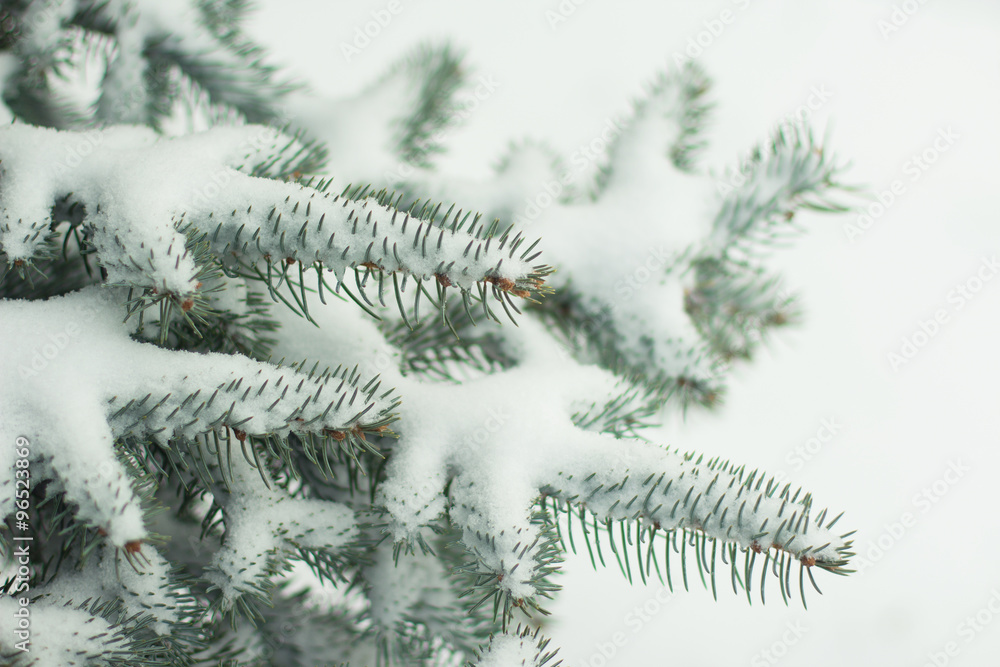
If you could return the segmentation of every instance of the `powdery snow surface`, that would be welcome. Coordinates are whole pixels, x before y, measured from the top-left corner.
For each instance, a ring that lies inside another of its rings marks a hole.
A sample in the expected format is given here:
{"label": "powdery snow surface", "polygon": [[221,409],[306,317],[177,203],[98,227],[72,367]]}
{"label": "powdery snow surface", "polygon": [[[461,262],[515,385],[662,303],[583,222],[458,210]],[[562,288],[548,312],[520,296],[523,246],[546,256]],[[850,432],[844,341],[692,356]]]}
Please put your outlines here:
{"label": "powdery snow surface", "polygon": [[495,667],[534,666],[539,664],[537,660],[538,651],[533,639],[512,635],[495,636],[489,646],[477,663],[478,667]]}
{"label": "powdery snow surface", "polygon": [[325,98],[305,91],[298,92],[288,100],[287,117],[294,118],[311,134],[324,142],[331,152],[327,170],[338,175],[346,184],[387,183],[394,186],[393,180],[402,163],[391,140],[395,138],[387,131],[416,100],[415,83],[397,75],[355,98],[346,100]]}
{"label": "powdery snow surface", "polygon": [[[215,135],[221,140],[214,143],[203,136],[196,142],[157,142],[154,131],[144,128],[120,128],[76,134],[15,124],[0,130],[0,151],[3,161],[3,184],[0,199],[5,210],[0,241],[11,262],[29,260],[41,255],[51,221],[50,212],[55,202],[72,193],[87,209],[96,230],[95,243],[111,282],[145,283],[184,295],[192,291],[195,271],[194,261],[184,250],[184,237],[176,231],[174,221],[179,203],[190,201],[223,168],[220,161],[245,139],[232,132]],[[143,267],[133,264],[136,257],[143,257]],[[204,159],[191,159],[196,152]]]}
{"label": "powdery snow surface", "polygon": [[264,478],[268,474],[253,468],[240,455],[233,460],[228,494],[220,494],[218,500],[224,506],[226,534],[222,547],[215,553],[210,571],[205,576],[223,591],[223,609],[229,609],[237,598],[252,587],[259,586],[269,573],[268,566],[276,553],[287,548],[286,540],[304,548],[334,550],[346,544],[356,533],[354,513],[347,506],[320,500],[292,499],[286,491],[266,486]]}
{"label": "powdery snow surface", "polygon": [[[31,635],[28,664],[38,667],[91,664],[119,653],[127,656],[128,644],[113,621],[116,617],[113,613],[109,620],[90,613],[91,606],[101,601],[110,602],[120,600],[126,617],[142,616],[150,620],[148,627],[159,635],[168,635],[191,609],[168,576],[170,565],[155,548],[147,546],[143,549],[141,570],[134,569],[119,550],[109,546],[101,546],[94,551],[81,571],[66,574],[44,586],[32,588],[29,620]],[[18,596],[0,598],[0,629],[9,637],[14,636]]]}
{"label": "powdery snow surface", "polygon": [[[32,667],[65,667],[87,665],[107,654],[114,631],[109,622],[101,618],[84,613],[71,608],[38,604],[31,607],[32,620],[30,654]],[[1,630],[9,637],[13,636],[14,625],[11,621],[18,604],[15,597],[0,598]]]}

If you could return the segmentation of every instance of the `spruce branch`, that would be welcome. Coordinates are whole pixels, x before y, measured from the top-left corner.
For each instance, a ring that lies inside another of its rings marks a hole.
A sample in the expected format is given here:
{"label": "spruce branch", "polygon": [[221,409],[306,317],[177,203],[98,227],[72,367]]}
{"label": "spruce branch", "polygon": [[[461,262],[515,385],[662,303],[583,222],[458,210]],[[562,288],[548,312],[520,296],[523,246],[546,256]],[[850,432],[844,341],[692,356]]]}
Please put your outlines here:
{"label": "spruce branch", "polygon": [[[7,344],[2,362],[7,377],[19,376],[22,382],[2,393],[5,404],[23,406],[19,415],[4,424],[3,433],[13,439],[20,434],[39,444],[31,452],[45,464],[78,508],[77,519],[102,529],[114,545],[124,547],[146,539],[142,515],[128,476],[115,454],[114,439],[129,436],[146,439],[169,449],[185,442],[203,442],[209,434],[216,438],[216,454],[225,476],[240,459],[260,469],[261,450],[288,452],[287,434],[320,436],[322,448],[330,440],[347,449],[371,448],[365,440],[365,432],[385,430],[398,403],[375,377],[364,383],[358,373],[348,370],[286,369],[222,354],[177,353],[129,340],[127,327],[115,323],[117,303],[112,294],[94,289],[46,302],[4,302],[1,333]],[[37,338],[14,328],[15,321],[36,321],[35,335],[41,332],[65,346],[54,359],[45,359],[35,347]],[[14,469],[11,461],[3,487],[9,513],[13,507]],[[225,450],[217,443],[219,430],[235,433]],[[51,395],[52,387],[75,387],[72,397]],[[64,380],[60,385],[49,384],[54,376]],[[102,370],[95,378],[88,374],[96,367]]]}
{"label": "spruce branch", "polygon": [[[304,89],[290,96],[285,106],[287,116],[295,118],[297,124],[326,145],[330,151],[322,173],[333,174],[350,182],[371,183],[390,188],[397,186],[405,174],[418,173],[430,168],[433,158],[443,151],[442,137],[456,126],[468,113],[457,94],[464,89],[467,73],[460,52],[447,45],[421,45],[406,54],[374,82],[354,96],[330,98]],[[433,192],[422,190],[415,196],[424,197]]]}
{"label": "spruce branch", "polygon": [[540,634],[540,629],[536,628],[533,632],[530,626],[519,627],[513,632],[494,635],[486,645],[477,653],[475,662],[468,662],[469,667],[500,667],[504,665],[523,665],[533,667],[558,667],[563,664],[561,660],[552,662],[556,657],[557,650],[546,651],[550,640]]}
{"label": "spruce branch", "polygon": [[647,88],[644,95],[634,103],[631,116],[622,123],[623,127],[607,150],[608,162],[599,170],[594,197],[598,198],[606,189],[615,187],[616,183],[635,188],[635,182],[630,180],[643,171],[645,179],[662,172],[662,163],[665,157],[674,168],[687,173],[695,173],[697,153],[707,145],[701,135],[713,105],[706,98],[711,85],[704,71],[692,61],[672,73],[661,72]]}
{"label": "spruce branch", "polygon": [[14,91],[13,106],[24,119],[40,124],[59,116],[60,96],[39,85],[59,67],[57,44],[69,35],[84,33],[84,41],[102,40],[114,48],[105,59],[106,74],[100,84],[101,96],[91,120],[101,125],[112,123],[152,123],[156,114],[171,106],[162,96],[170,92],[164,84],[171,71],[178,71],[208,93],[215,103],[233,107],[252,122],[274,121],[281,98],[296,88],[292,83],[279,77],[276,68],[265,63],[263,49],[249,41],[234,23],[223,31],[220,22],[225,14],[232,18],[246,10],[235,2],[224,8],[217,3],[203,3],[201,7],[166,8],[160,3],[144,0],[128,3],[107,2],[103,0],[72,0],[65,2],[32,1],[20,12],[12,12],[15,24],[12,48],[22,55],[22,80],[29,84]]}
{"label": "spruce branch", "polygon": [[[643,438],[671,406],[718,405],[730,359],[750,357],[766,332],[797,317],[796,304],[761,260],[765,245],[793,229],[797,210],[840,211],[841,165],[804,129],[780,129],[724,187],[698,159],[711,106],[708,77],[694,64],[657,76],[624,119],[607,119],[599,130],[606,149],[563,157],[540,141],[514,141],[487,182],[451,181],[432,168],[448,131],[467,115],[460,96],[470,71],[452,46],[419,46],[356,96],[331,100],[296,86],[270,66],[242,30],[249,1],[13,0],[0,8],[0,94],[0,274],[0,374],[17,380],[0,386],[0,441],[30,441],[32,557],[32,654],[2,656],[25,664],[222,665],[558,664],[546,638],[518,622],[547,612],[565,551],[586,550],[594,564],[618,566],[625,577],[687,587],[696,579],[712,590],[806,602],[805,577],[851,572],[851,539],[803,492],[737,464],[662,447]],[[0,446],[0,504],[15,508],[16,455]],[[14,602],[0,597],[0,625],[8,632]],[[522,229],[544,236],[547,266]],[[14,543],[0,530],[0,554],[10,555]],[[498,327],[502,314],[520,325]]]}
{"label": "spruce branch", "polygon": [[[198,648],[197,637],[190,629],[180,625],[171,625],[177,635],[163,634],[155,613],[144,611],[134,613],[126,602],[112,597],[101,597],[103,590],[96,582],[100,575],[91,570],[64,576],[60,582],[43,588],[31,601],[32,626],[31,651],[25,652],[12,648],[6,642],[1,656],[14,667],[34,665],[103,664],[119,667],[128,667],[135,664],[168,666],[185,663],[188,651]],[[3,630],[13,636],[13,626],[5,621],[13,617],[18,598],[4,595],[0,600],[0,608],[4,617]],[[162,592],[158,590],[155,605],[162,614],[166,605]]]}
{"label": "spruce branch", "polygon": [[[492,225],[480,222],[478,216],[451,208],[437,221],[440,206],[420,209],[424,216],[379,203],[376,198],[349,198],[347,190],[338,195],[302,186],[268,182],[239,195],[240,204],[250,202],[246,209],[229,209],[230,199],[188,222],[201,230],[230,271],[264,280],[273,294],[282,282],[291,281],[303,290],[301,299],[292,291],[291,295],[304,314],[308,312],[303,274],[306,269],[332,271],[337,291],[344,290],[360,305],[375,306],[363,288],[370,276],[378,282],[378,303],[385,306],[390,286],[399,305],[408,281],[414,282],[414,304],[422,293],[441,310],[445,309],[448,288],[455,288],[464,300],[476,298],[491,317],[497,319],[488,304],[492,301],[508,312],[515,307],[512,296],[530,299],[545,294],[544,280],[551,270],[545,265],[531,264],[536,257],[521,249],[525,237],[509,229],[497,236]],[[347,270],[354,271],[358,297],[344,281]],[[321,280],[317,289],[321,293],[329,287]],[[437,294],[432,296],[424,282],[433,286]],[[291,265],[299,275],[288,276]],[[267,275],[258,264],[266,264]]]}
{"label": "spruce branch", "polygon": [[[737,189],[727,186],[721,190],[725,198],[713,221],[711,235],[705,246],[705,255],[725,257],[736,250],[752,254],[755,247],[765,245],[794,230],[792,226],[796,211],[803,209],[826,212],[845,212],[849,208],[837,202],[836,195],[854,189],[838,181],[844,168],[818,144],[808,128],[781,126],[764,147],[755,149],[749,162],[743,168],[746,173]],[[728,180],[735,180],[730,172]]]}
{"label": "spruce branch", "polygon": [[[567,537],[573,543],[573,523],[583,520],[588,550],[596,549],[602,563],[612,555],[630,578],[638,558],[642,578],[653,576],[649,532],[669,534],[670,544],[679,548],[697,539],[702,576],[715,576],[717,559],[707,556],[712,547],[729,562],[737,551],[751,564],[759,548],[773,571],[782,566],[781,592],[790,597],[789,568],[795,558],[809,575],[812,567],[845,574],[851,553],[848,537],[832,533],[824,512],[814,512],[810,496],[766,484],[762,475],[719,461],[679,455],[633,437],[657,411],[656,398],[643,383],[578,364],[532,315],[523,319],[520,328],[498,330],[502,348],[517,361],[510,367],[456,385],[399,377],[395,382],[411,407],[402,409],[396,428],[402,439],[389,458],[374,499],[387,513],[386,531],[404,552],[429,545],[442,517],[461,534],[468,561],[457,568],[468,581],[463,595],[467,610],[491,609],[501,627],[507,627],[516,614],[545,613],[545,602],[558,588],[550,576],[558,570]],[[336,322],[356,337],[359,323],[346,324],[361,314],[331,302],[317,316],[329,348],[345,350],[337,334],[323,324]],[[687,580],[686,550],[655,569],[659,576],[677,577],[678,561]],[[485,398],[474,410],[468,403],[460,420],[451,406],[470,394]],[[355,349],[359,359],[399,359],[399,355]],[[515,471],[528,456],[537,463],[527,477]],[[615,531],[604,547],[594,531]],[[735,569],[740,587],[745,585],[746,569]],[[283,331],[294,339],[303,323]],[[661,558],[664,540],[657,539],[657,558]],[[567,526],[558,514],[574,517]]]}
{"label": "spruce branch", "polygon": [[463,84],[465,75],[461,64],[462,56],[448,46],[434,47],[424,45],[392,68],[373,86],[384,89],[398,86],[400,81],[410,86],[415,81],[419,86],[415,101],[402,108],[413,110],[395,122],[398,134],[396,153],[408,163],[425,167],[429,165],[431,156],[444,150],[435,135],[454,123],[458,107],[453,97]]}
{"label": "spruce branch", "polygon": [[719,357],[726,360],[736,357],[749,358],[758,344],[762,342],[770,329],[796,322],[800,315],[797,302],[793,296],[786,293],[781,278],[750,262],[704,257],[693,263],[694,282],[686,297],[686,311]]}
{"label": "spruce branch", "polygon": [[208,592],[218,589],[221,594],[216,605],[222,612],[228,611],[238,604],[242,605],[242,611],[252,619],[260,614],[258,609],[250,606],[250,599],[255,598],[264,605],[270,604],[273,576],[286,565],[293,547],[322,550],[335,550],[348,545],[356,533],[355,514],[345,506],[327,501],[293,498],[284,489],[276,488],[265,468],[255,468],[246,460],[237,457],[230,465],[226,489],[215,494],[225,525],[225,532],[221,547],[215,554],[204,576],[211,583]]}
{"label": "spruce branch", "polygon": [[469,655],[488,637],[491,626],[485,613],[467,614],[459,596],[458,579],[447,567],[459,565],[461,552],[446,542],[458,536],[452,535],[436,541],[434,554],[420,552],[405,554],[398,552],[389,541],[384,541],[376,548],[373,562],[358,573],[371,604],[362,616],[370,625],[369,633],[374,639],[382,664],[397,664],[412,660],[431,660],[439,648],[438,643],[443,642],[453,653]]}
{"label": "spruce branch", "polygon": [[[632,577],[630,546],[634,552],[638,573],[645,582],[652,569],[661,580],[664,573],[672,589],[670,552],[675,553],[674,578],[679,559],[684,587],[688,587],[687,545],[692,547],[701,582],[710,576],[712,593],[716,595],[716,552],[729,567],[732,586],[744,589],[748,595],[757,582],[752,578],[757,555],[763,553],[759,592],[763,603],[768,570],[777,579],[782,598],[787,604],[792,595],[791,567],[796,560],[799,565],[798,580],[801,599],[805,606],[804,571],[815,588],[811,567],[843,575],[851,553],[850,535],[833,532],[834,521],[825,522],[828,512],[813,510],[811,495],[779,483],[756,470],[748,473],[744,467],[714,458],[702,464],[703,456],[673,454],[634,441],[620,444],[618,451],[571,471],[568,467],[558,471],[558,482],[543,490],[568,517],[578,514],[588,552],[592,554],[590,536],[598,543],[605,526],[611,552],[631,581]],[[665,549],[662,574],[653,550]],[[663,547],[657,548],[654,540],[660,530],[667,538]],[[594,457],[609,450],[594,440]],[[619,525],[621,537],[616,546],[614,526]],[[585,530],[587,523],[595,526],[591,534]],[[743,565],[737,563],[737,554],[743,554]],[[589,455],[581,453],[579,460],[586,460]]]}
{"label": "spruce branch", "polygon": [[[545,239],[547,258],[558,271],[548,282],[556,292],[536,309],[548,324],[560,331],[578,357],[644,382],[661,404],[673,404],[685,411],[690,405],[716,406],[722,398],[729,359],[749,356],[768,328],[790,322],[796,314],[777,277],[767,273],[756,258],[762,245],[788,228],[797,210],[844,211],[838,196],[852,189],[839,180],[844,167],[803,128],[781,128],[765,149],[759,149],[739,188],[726,192],[694,158],[703,145],[702,132],[710,110],[709,81],[699,67],[691,64],[658,77],[624,120],[609,119],[600,138],[609,142],[595,186],[586,198],[573,194],[572,185],[594,171],[579,167],[579,150],[572,161],[577,171],[507,183],[499,171],[496,183],[470,183],[418,175],[409,187],[429,189],[467,205],[471,203],[521,220],[527,218]],[[533,164],[531,146],[524,146],[508,159]],[[526,166],[520,174],[535,173]]]}
{"label": "spruce branch", "polygon": [[[358,297],[343,282],[348,271],[377,277],[380,301],[384,305],[390,279],[398,303],[409,279],[414,283],[414,303],[423,291],[431,302],[443,309],[449,286],[458,290],[464,299],[477,298],[486,313],[497,319],[487,303],[499,303],[508,314],[517,308],[511,297],[530,298],[543,294],[547,266],[532,263],[538,256],[522,249],[526,237],[509,229],[501,235],[470,212],[448,210],[439,220],[440,206],[405,212],[359,191],[337,195],[298,184],[248,176],[233,167],[252,164],[254,172],[270,168],[254,156],[273,154],[269,147],[294,144],[266,127],[219,128],[201,136],[159,141],[145,132],[119,131],[95,132],[88,136],[14,125],[0,131],[0,159],[5,160],[0,185],[0,206],[3,212],[0,243],[9,265],[23,272],[32,260],[53,254],[52,205],[72,191],[87,212],[85,220],[96,255],[107,272],[109,282],[149,290],[133,309],[164,303],[176,305],[185,315],[197,305],[197,291],[212,274],[212,256],[233,275],[265,281],[274,300],[280,299],[306,316],[308,292],[329,290],[322,273],[333,271],[337,292],[343,289],[363,307],[360,298],[373,305],[357,277]],[[44,155],[56,163],[78,142],[85,139],[92,150],[80,168],[43,168],[37,158]],[[305,269],[319,273],[315,290],[305,286]],[[120,196],[122,189],[143,194],[142,198]],[[289,298],[277,291],[282,284],[289,284]],[[436,299],[424,284],[436,285]]]}

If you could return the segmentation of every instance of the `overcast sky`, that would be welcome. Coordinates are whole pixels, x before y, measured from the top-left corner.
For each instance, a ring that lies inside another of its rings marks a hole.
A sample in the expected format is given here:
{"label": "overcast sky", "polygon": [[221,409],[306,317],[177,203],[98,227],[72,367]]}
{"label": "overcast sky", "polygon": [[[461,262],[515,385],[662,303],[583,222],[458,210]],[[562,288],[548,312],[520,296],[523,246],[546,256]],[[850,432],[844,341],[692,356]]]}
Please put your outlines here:
{"label": "overcast sky", "polygon": [[[657,586],[628,585],[616,568],[593,572],[586,555],[568,558],[563,592],[546,627],[568,665],[752,665],[927,664],[992,665],[1000,649],[1000,607],[1000,527],[996,518],[1000,430],[998,411],[1000,304],[998,189],[1000,81],[1000,3],[983,1],[889,2],[846,0],[804,3],[792,0],[656,1],[500,2],[271,0],[263,3],[250,31],[316,89],[334,95],[354,93],[419,42],[448,40],[465,50],[475,73],[496,83],[496,91],[452,134],[442,170],[485,176],[509,140],[526,136],[544,138],[567,155],[600,133],[608,118],[624,113],[645,82],[689,48],[714,79],[715,110],[705,160],[718,170],[730,165],[775,125],[811,102],[810,123],[830,136],[828,148],[854,163],[847,177],[887,203],[859,221],[862,210],[843,216],[803,215],[808,233],[770,259],[804,301],[805,323],[780,333],[768,351],[735,374],[724,407],[711,414],[696,414],[665,429],[665,444],[728,457],[780,473],[811,490],[818,504],[847,512],[839,525],[856,529],[863,572],[846,578],[817,577],[825,595],[812,597],[809,611],[783,605],[776,591],[764,609],[722,587],[718,603],[700,585],[664,600]],[[399,10],[362,49],[351,51],[357,30],[391,5]],[[653,610],[644,621],[635,608]]]}

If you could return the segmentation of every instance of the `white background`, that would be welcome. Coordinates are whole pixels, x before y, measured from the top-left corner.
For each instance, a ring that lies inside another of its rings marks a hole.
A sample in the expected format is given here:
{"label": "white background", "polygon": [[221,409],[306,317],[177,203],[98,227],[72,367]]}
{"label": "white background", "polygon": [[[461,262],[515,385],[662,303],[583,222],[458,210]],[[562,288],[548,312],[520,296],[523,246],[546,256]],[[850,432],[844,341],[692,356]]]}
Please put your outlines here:
{"label": "white background", "polygon": [[[858,554],[870,562],[861,575],[817,578],[825,594],[811,596],[809,611],[783,605],[772,580],[765,608],[733,595],[725,575],[718,603],[699,585],[655,604],[657,587],[629,586],[615,566],[595,573],[585,555],[567,558],[563,592],[545,626],[568,665],[751,665],[932,664],[993,665],[1000,654],[1000,617],[986,610],[979,632],[962,625],[1000,594],[997,474],[1000,277],[988,282],[960,309],[947,296],[1000,250],[997,203],[1000,89],[1000,4],[986,1],[926,1],[898,30],[883,36],[878,21],[890,19],[893,3],[857,0],[810,2],[779,0],[689,2],[588,0],[553,28],[545,13],[559,2],[476,2],[401,0],[402,11],[349,63],[339,47],[388,3],[271,0],[263,5],[248,29],[316,89],[332,95],[353,94],[419,42],[449,40],[466,51],[473,76],[490,75],[500,86],[450,138],[443,171],[484,176],[511,138],[542,137],[567,155],[600,133],[608,117],[623,113],[645,83],[727,8],[734,20],[709,40],[698,59],[714,79],[715,112],[704,162],[720,171],[808,100],[812,87],[824,87],[832,96],[812,115],[811,124],[832,133],[828,148],[854,162],[846,178],[877,193],[899,178],[906,189],[862,236],[850,241],[845,230],[858,216],[801,215],[808,232],[770,259],[803,298],[805,323],[781,332],[767,351],[735,373],[725,405],[713,414],[695,414],[666,428],[664,443],[728,457],[787,475],[813,492],[818,504],[847,512],[839,526],[857,529]],[[941,308],[948,319],[908,363],[894,370],[886,358]],[[905,169],[913,154],[923,152],[948,127],[960,138],[914,181]],[[832,439],[802,464],[794,451],[816,435],[824,417],[843,425]],[[953,485],[942,481],[953,462],[969,468]],[[887,528],[909,512],[914,519],[897,539]],[[936,483],[941,497],[918,503],[913,498]],[[786,623],[798,624],[804,634],[787,644]],[[603,659],[616,632],[623,641],[610,660]],[[646,603],[655,612],[643,623],[634,611]]]}

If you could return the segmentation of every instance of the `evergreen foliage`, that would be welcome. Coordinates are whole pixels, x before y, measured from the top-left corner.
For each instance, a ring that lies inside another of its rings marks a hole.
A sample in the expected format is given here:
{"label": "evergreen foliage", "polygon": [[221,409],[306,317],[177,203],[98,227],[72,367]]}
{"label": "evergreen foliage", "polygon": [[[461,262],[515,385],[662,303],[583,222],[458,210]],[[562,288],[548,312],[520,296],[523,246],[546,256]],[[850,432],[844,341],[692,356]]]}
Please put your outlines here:
{"label": "evergreen foliage", "polygon": [[[805,599],[817,572],[850,573],[851,541],[809,495],[747,466],[651,442],[644,429],[720,403],[730,363],[750,357],[772,329],[796,319],[795,302],[763,263],[763,247],[792,231],[797,210],[838,211],[841,165],[803,128],[782,128],[756,150],[737,186],[722,194],[698,158],[709,108],[709,79],[694,65],[661,75],[640,99],[598,165],[580,175],[544,144],[514,143],[488,184],[448,180],[433,169],[443,130],[455,122],[468,73],[453,48],[422,47],[353,99],[323,100],[286,78],[241,31],[247,0],[201,0],[190,5],[149,0],[14,0],[0,8],[0,446],[0,554],[9,561],[18,545],[16,442],[30,442],[30,577],[9,568],[0,605],[0,656],[13,665],[555,665],[559,658],[538,627],[566,549],[586,551],[595,566],[614,563],[628,577],[745,595]],[[30,590],[31,651],[15,647],[12,622],[18,591]],[[534,219],[520,212],[549,183],[560,184]]]}

